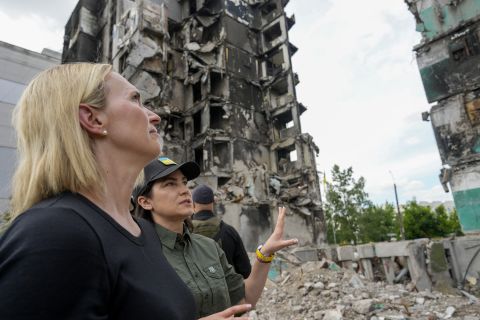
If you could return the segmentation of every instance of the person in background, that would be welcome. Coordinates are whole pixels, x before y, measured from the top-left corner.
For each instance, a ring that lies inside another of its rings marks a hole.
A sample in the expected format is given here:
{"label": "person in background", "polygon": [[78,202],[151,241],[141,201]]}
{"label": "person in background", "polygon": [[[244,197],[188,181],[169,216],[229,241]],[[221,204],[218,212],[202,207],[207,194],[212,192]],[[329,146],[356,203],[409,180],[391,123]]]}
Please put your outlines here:
{"label": "person in background", "polygon": [[219,217],[214,214],[214,194],[212,189],[206,185],[198,185],[192,192],[193,205],[195,212],[192,218],[193,232],[214,239],[220,246],[225,253],[227,260],[234,268],[236,272],[242,275],[245,280],[251,273],[251,264],[242,240],[236,229],[224,222]]}
{"label": "person in background", "polygon": [[192,198],[187,182],[197,177],[201,171],[195,162],[187,162],[179,165],[169,158],[161,157],[147,164],[144,170],[145,181],[134,196],[137,204],[136,215],[143,217],[155,224],[155,228],[163,246],[163,252],[167,259],[190,289],[194,297],[197,308],[197,317],[209,315],[234,305],[245,302],[254,306],[260,297],[266,281],[270,265],[276,251],[297,243],[296,239],[283,240],[283,234],[285,219],[285,208],[280,208],[276,226],[271,236],[256,251],[257,259],[248,278],[244,280],[228,262],[224,252],[214,240],[197,234],[190,233],[184,221],[191,216],[193,212]]}
{"label": "person in background", "polygon": [[[19,161],[12,183],[12,221],[0,239],[0,319],[80,319],[84,320],[105,319],[176,319],[181,320],[196,319],[193,295],[162,254],[160,242],[151,224],[141,219],[134,219],[129,212],[130,196],[136,180],[143,167],[160,153],[159,135],[155,127],[161,121],[158,116],[143,106],[137,89],[107,64],[76,63],[57,66],[40,73],[27,87],[14,110],[14,126],[16,130]],[[224,311],[218,319],[225,319],[249,307],[237,305],[236,309]]]}

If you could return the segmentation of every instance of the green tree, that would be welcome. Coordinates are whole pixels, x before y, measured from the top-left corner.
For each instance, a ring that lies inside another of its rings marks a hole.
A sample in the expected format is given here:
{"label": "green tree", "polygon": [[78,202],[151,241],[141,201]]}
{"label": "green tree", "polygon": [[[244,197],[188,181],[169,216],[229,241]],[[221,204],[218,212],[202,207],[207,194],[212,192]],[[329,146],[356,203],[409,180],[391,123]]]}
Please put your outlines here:
{"label": "green tree", "polygon": [[454,208],[454,210],[450,213],[449,218],[450,232],[453,233],[458,236],[462,236],[465,234],[463,234],[461,226],[456,208]]}
{"label": "green tree", "polygon": [[451,225],[449,215],[444,206],[440,205],[434,209],[434,212],[435,218],[437,222],[437,233],[435,236],[441,237],[445,237],[452,233],[451,229]]}
{"label": "green tree", "polygon": [[328,183],[326,195],[325,212],[327,220],[327,239],[329,243],[349,243],[353,240],[356,244],[359,230],[358,225],[359,218],[365,209],[372,205],[368,199],[368,194],[364,191],[365,185],[365,179],[361,176],[357,181],[353,176],[353,171],[352,167],[342,170],[338,165],[334,165],[331,172],[332,178],[332,182]]}
{"label": "green tree", "polygon": [[435,215],[429,207],[422,206],[416,203],[416,201],[411,201],[413,202],[408,202],[406,206],[404,206],[403,218],[406,239],[427,238],[434,237],[438,233],[437,228],[437,222],[435,218]]}
{"label": "green tree", "polygon": [[442,204],[433,210],[429,207],[419,205],[414,201],[408,203],[404,208],[404,222],[405,234],[407,239],[443,237],[453,234],[462,235],[461,228],[455,209],[452,213],[448,213]]}
{"label": "green tree", "polygon": [[399,234],[399,230],[397,221],[395,208],[392,204],[386,203],[382,206],[378,206],[372,205],[366,208],[363,213],[359,218],[358,224],[359,228],[359,240],[364,243],[371,242],[378,242],[390,240],[388,234]]}

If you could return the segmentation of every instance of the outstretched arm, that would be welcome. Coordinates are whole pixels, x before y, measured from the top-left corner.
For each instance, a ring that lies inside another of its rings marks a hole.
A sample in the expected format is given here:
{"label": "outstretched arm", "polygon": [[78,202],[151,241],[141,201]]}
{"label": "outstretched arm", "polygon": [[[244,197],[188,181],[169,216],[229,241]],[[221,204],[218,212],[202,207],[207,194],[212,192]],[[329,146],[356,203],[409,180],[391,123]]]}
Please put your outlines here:
{"label": "outstretched arm", "polygon": [[[266,282],[270,266],[270,263],[265,263],[261,262],[257,259],[254,264],[250,276],[245,281],[245,301],[255,306],[255,305],[260,297]],[[277,222],[274,231],[262,247],[261,252],[264,256],[269,256],[284,248],[298,243],[298,239],[291,239],[283,240],[283,234],[284,230],[286,209],[284,207],[280,207]]]}

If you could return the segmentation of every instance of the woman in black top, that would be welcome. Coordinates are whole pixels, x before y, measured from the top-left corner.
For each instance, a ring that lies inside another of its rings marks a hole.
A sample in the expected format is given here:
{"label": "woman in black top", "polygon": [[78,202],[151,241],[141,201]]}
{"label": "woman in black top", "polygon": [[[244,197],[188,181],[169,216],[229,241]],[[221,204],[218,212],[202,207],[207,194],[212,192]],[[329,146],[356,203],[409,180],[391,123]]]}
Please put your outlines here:
{"label": "woman in black top", "polygon": [[[70,65],[60,65],[40,73],[27,87],[14,111],[14,124],[18,138],[19,163],[12,184],[12,222],[0,239],[0,319],[194,319],[195,306],[191,294],[161,253],[161,246],[153,228],[143,221],[133,219],[129,212],[130,196],[136,179],[143,166],[161,153],[156,126],[160,119],[156,114],[143,107],[137,89],[121,76],[111,70],[111,65],[79,63]],[[216,318],[227,317],[240,309],[226,311]]]}

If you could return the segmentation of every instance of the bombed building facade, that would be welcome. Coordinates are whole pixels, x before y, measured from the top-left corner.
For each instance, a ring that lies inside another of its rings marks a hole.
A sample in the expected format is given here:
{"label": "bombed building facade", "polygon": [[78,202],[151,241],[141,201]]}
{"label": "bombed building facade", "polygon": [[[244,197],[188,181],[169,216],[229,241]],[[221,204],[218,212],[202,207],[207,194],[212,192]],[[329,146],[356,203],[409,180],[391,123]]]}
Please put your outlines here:
{"label": "bombed building facade", "polygon": [[443,166],[440,173],[440,180],[446,192],[451,190],[464,233],[480,233],[480,68],[480,0],[405,0],[410,11],[415,17],[417,31],[422,33],[422,41],[415,48],[418,66],[428,102],[433,104],[430,111],[422,113],[422,119],[431,121]]}
{"label": "bombed building facade", "polygon": [[116,71],[120,73],[140,90],[145,105],[160,115],[164,154],[179,162],[193,160],[201,166],[202,174],[195,182],[208,184],[215,190],[218,199],[217,210],[227,222],[236,227],[250,251],[269,235],[278,205],[286,205],[289,209],[287,237],[297,237],[303,243],[319,244],[324,242],[324,220],[315,158],[319,152],[310,135],[301,131],[300,115],[307,109],[296,99],[295,87],[300,79],[292,70],[291,59],[297,48],[289,42],[288,32],[295,22],[294,16],[287,16],[284,9],[289,0],[104,0],[80,0],[66,25],[62,62],[90,61],[111,63]]}

